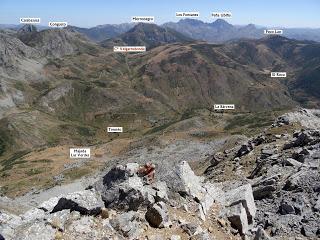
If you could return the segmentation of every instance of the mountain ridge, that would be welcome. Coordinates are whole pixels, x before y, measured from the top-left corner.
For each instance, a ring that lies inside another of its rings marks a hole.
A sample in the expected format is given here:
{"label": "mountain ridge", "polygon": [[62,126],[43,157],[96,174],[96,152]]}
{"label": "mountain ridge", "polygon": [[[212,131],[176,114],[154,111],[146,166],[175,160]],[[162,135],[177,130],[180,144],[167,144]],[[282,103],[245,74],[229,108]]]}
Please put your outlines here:
{"label": "mountain ridge", "polygon": [[[222,19],[217,19],[216,21],[209,23],[199,20],[187,19],[183,19],[177,22],[172,22],[164,23],[162,26],[171,28],[188,36],[194,39],[200,40],[204,40],[213,43],[220,43],[236,39],[247,38],[256,39],[260,38],[264,36],[264,29],[275,29],[271,27],[263,27],[252,24],[237,26],[239,25],[233,25]],[[284,31],[283,35],[287,37],[292,38],[299,40],[309,40],[320,41],[320,29],[318,28],[313,29],[305,28],[284,28],[280,28]]]}
{"label": "mountain ridge", "polygon": [[[180,33],[168,28],[163,28],[155,24],[151,24],[139,23],[132,28],[128,31],[118,36],[116,40],[123,42],[122,45],[126,44],[132,46],[146,46],[147,49],[151,49],[158,46],[165,44],[178,42],[183,43],[192,41],[192,39],[187,37]],[[113,39],[112,39],[101,42],[101,46],[108,46],[112,45]],[[115,43],[116,46],[119,43]]]}
{"label": "mountain ridge", "polygon": [[[200,20],[185,18],[187,19],[182,19],[177,22],[168,22],[157,25],[161,27],[168,27],[196,40],[202,40],[214,43],[220,43],[235,39],[248,38],[256,39],[264,36],[263,29],[270,29],[279,28],[284,30],[283,36],[299,40],[311,40],[320,42],[320,28],[307,28],[300,27],[296,28],[282,27],[277,27],[259,26],[252,23],[245,25],[233,25],[222,19],[218,19],[212,22],[204,22]],[[84,27],[70,26],[66,27],[86,35],[91,41],[98,42],[111,38],[116,38],[120,35],[128,31],[134,27],[137,23],[122,23],[118,24],[103,24],[88,28]],[[0,24],[0,29],[11,29],[17,31],[24,25],[5,24]],[[48,29],[48,27],[40,25],[37,27],[41,30]],[[216,35],[219,30],[219,36]],[[223,25],[226,29],[221,28]]]}

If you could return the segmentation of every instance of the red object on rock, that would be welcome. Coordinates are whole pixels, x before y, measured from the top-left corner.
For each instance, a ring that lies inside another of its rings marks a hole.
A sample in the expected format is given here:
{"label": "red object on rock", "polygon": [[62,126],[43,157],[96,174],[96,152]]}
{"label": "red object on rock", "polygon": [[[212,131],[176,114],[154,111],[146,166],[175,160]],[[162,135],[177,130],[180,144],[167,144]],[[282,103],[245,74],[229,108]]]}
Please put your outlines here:
{"label": "red object on rock", "polygon": [[144,166],[140,167],[139,171],[138,169],[138,175],[145,178],[148,183],[150,183],[154,182],[155,174],[155,165],[151,163],[146,163]]}

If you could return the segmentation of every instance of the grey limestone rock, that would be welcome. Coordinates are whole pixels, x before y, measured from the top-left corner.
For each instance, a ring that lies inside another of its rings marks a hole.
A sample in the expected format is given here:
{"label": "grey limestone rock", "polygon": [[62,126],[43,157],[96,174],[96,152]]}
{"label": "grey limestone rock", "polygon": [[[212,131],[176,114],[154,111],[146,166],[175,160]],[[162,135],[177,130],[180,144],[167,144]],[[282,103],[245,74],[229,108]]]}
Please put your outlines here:
{"label": "grey limestone rock", "polygon": [[141,220],[140,216],[137,212],[131,211],[119,215],[112,219],[110,221],[111,226],[123,236],[130,239],[136,239],[139,235],[140,234],[142,229],[139,223]]}
{"label": "grey limestone rock", "polygon": [[170,223],[169,221],[169,217],[168,213],[167,208],[164,202],[157,202],[159,203],[155,203],[152,207],[148,208],[148,209],[145,215],[146,220],[148,221],[151,226],[157,228],[161,228],[168,227]]}
{"label": "grey limestone rock", "polygon": [[238,204],[232,206],[228,208],[226,216],[231,223],[231,226],[238,230],[240,234],[245,234],[247,233],[249,229],[247,215],[245,208],[243,207],[242,203],[238,203]]}
{"label": "grey limestone rock", "polygon": [[254,200],[251,184],[247,184],[234,189],[229,191],[225,193],[225,196],[226,206],[232,206],[241,203],[245,209],[247,216],[249,225],[253,223],[256,211],[256,206]]}
{"label": "grey limestone rock", "polygon": [[113,208],[121,210],[137,210],[142,207],[147,207],[158,201],[168,201],[167,189],[168,190],[165,182],[147,183],[142,175],[138,173],[140,166],[135,163],[129,163],[124,166],[123,165],[119,165],[112,169],[104,176],[102,181],[98,182],[94,187],[101,193],[103,201],[105,202],[106,207]]}

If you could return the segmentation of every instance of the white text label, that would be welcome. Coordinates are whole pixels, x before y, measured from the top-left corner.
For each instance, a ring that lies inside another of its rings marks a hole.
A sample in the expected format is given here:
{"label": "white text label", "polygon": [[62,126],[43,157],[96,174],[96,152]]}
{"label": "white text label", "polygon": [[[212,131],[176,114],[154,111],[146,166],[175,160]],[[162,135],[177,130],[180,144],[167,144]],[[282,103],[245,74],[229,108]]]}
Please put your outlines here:
{"label": "white text label", "polygon": [[144,52],[146,51],[146,47],[144,46],[114,46],[114,52]]}
{"label": "white text label", "polygon": [[107,131],[110,133],[122,133],[123,131],[123,127],[108,127]]}
{"label": "white text label", "polygon": [[264,34],[269,35],[276,35],[283,34],[283,30],[269,29],[268,30],[264,30]]}
{"label": "white text label", "polygon": [[41,18],[33,18],[27,17],[25,18],[20,18],[20,23],[23,24],[39,24],[41,20],[39,19]]}
{"label": "white text label", "polygon": [[153,16],[133,16],[131,20],[133,22],[140,22],[145,23],[154,22],[155,20]]}
{"label": "white text label", "polygon": [[68,26],[67,22],[49,22],[48,25],[49,27],[62,28],[67,27]]}
{"label": "white text label", "polygon": [[276,78],[276,77],[280,77],[285,78],[286,76],[286,72],[271,72],[271,77]]}
{"label": "white text label", "polygon": [[215,104],[214,107],[215,110],[227,110],[231,109],[229,110],[235,109],[235,105],[233,104]]}
{"label": "white text label", "polygon": [[90,158],[90,148],[70,148],[70,158]]}
{"label": "white text label", "polygon": [[190,17],[192,18],[194,17],[198,17],[200,16],[199,12],[176,12],[176,17],[184,17],[182,18],[186,17]]}
{"label": "white text label", "polygon": [[213,12],[211,16],[214,18],[232,18],[232,13],[230,12]]}

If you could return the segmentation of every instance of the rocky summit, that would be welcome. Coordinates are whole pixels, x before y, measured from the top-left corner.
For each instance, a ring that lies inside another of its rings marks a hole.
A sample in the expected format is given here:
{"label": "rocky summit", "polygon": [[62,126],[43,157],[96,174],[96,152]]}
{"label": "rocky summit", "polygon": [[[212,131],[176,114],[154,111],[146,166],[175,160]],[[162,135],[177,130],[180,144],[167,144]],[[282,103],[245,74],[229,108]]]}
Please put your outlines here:
{"label": "rocky summit", "polygon": [[[200,177],[194,174],[187,162],[182,162],[176,166],[178,172],[176,180],[180,187],[175,190],[168,189],[166,183],[161,181],[156,181],[156,169],[149,170],[148,164],[140,166],[135,163],[129,163],[125,165],[119,165],[112,169],[100,180],[94,186],[90,186],[85,190],[55,197],[48,200],[20,215],[14,215],[7,212],[0,212],[1,234],[7,239],[74,239],[79,237],[83,239],[166,239],[167,234],[172,235],[169,239],[216,239],[213,228],[223,224],[220,235],[233,238],[232,234],[236,232],[242,235],[247,234],[252,234],[256,209],[251,185],[247,184],[224,192],[219,186],[206,182]],[[169,191],[177,195],[172,198],[168,197]],[[232,231],[227,226],[235,227]],[[228,219],[229,224],[223,218]]]}
{"label": "rocky summit", "polygon": [[[141,164],[135,162],[115,165],[105,172],[94,182],[82,190],[59,195],[45,201],[21,214],[14,214],[8,211],[0,210],[0,231],[3,239],[133,239],[252,239],[256,240],[269,239],[318,239],[320,235],[320,131],[300,124],[300,129],[291,129],[299,119],[303,124],[310,116],[310,111],[302,109],[279,117],[265,131],[220,152],[206,157],[210,163],[201,176],[197,175],[186,160],[168,166],[169,177],[162,179],[163,174],[155,164],[149,162]],[[193,164],[196,170],[199,166]],[[232,170],[230,175],[228,169]]]}

